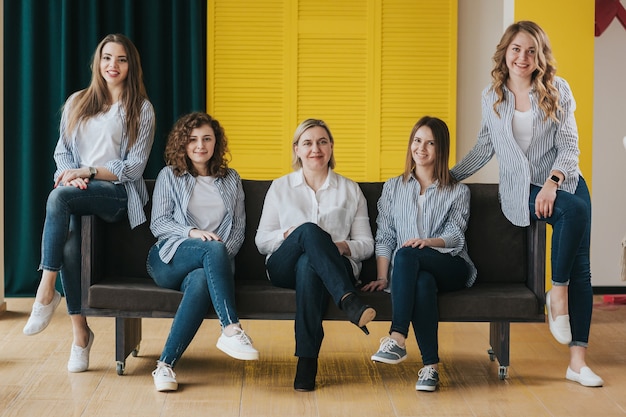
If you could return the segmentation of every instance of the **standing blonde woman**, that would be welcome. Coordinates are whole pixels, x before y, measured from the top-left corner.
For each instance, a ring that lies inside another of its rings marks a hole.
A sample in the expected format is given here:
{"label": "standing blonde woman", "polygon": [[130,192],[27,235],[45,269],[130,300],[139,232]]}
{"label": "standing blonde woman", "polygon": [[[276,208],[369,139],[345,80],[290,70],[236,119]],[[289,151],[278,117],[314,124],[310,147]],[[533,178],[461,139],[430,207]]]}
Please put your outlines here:
{"label": "standing blonde woman", "polygon": [[574,115],[576,104],[568,83],[557,75],[548,36],[535,22],[520,21],[508,27],[502,37],[493,57],[492,83],[482,93],[482,122],[476,145],[452,170],[453,176],[459,180],[467,178],[487,163],[495,153],[498,157],[500,181],[499,189],[502,209],[509,221],[518,226],[528,226],[531,219],[546,222],[553,226],[551,262],[552,266],[552,288],[546,296],[549,327],[556,340],[570,347],[570,359],[565,378],[585,386],[602,386],[604,381],[588,367],[585,360],[592,313],[592,292],[590,266],[591,201],[588,189],[578,165],[579,148],[577,127]]}

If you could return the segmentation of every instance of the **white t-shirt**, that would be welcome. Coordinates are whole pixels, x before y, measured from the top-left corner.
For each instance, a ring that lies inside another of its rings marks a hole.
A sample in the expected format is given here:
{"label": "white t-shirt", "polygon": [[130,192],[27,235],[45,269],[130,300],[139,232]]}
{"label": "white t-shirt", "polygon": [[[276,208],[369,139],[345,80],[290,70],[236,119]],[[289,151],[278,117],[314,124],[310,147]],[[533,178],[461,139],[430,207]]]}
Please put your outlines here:
{"label": "white t-shirt", "polygon": [[215,177],[209,176],[197,176],[195,185],[193,189],[187,209],[189,215],[199,229],[211,232],[215,232],[221,223],[225,215],[226,211],[223,200],[215,183]]}
{"label": "white t-shirt", "polygon": [[121,159],[121,141],[124,129],[119,111],[119,103],[117,102],[110,107],[108,112],[94,116],[79,125],[76,138],[78,153],[80,157],[80,163],[81,167],[97,166],[103,166],[109,161]]}
{"label": "white t-shirt", "polygon": [[532,111],[521,112],[515,109],[514,115],[512,121],[512,127],[513,135],[517,143],[524,153],[526,153],[530,145],[532,138]]}

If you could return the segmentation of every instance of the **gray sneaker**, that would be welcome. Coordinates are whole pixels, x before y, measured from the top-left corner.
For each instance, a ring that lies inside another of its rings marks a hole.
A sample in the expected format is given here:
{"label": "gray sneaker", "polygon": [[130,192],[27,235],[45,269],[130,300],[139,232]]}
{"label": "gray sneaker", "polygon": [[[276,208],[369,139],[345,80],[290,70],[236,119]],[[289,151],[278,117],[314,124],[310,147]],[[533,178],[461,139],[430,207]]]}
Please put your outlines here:
{"label": "gray sneaker", "polygon": [[438,372],[434,367],[424,366],[418,373],[418,380],[416,384],[416,391],[435,391],[437,387],[439,382],[439,377]]}
{"label": "gray sneaker", "polygon": [[399,346],[397,342],[389,337],[384,337],[380,340],[381,344],[377,353],[371,356],[371,360],[390,364],[397,364],[403,361],[407,358],[407,354],[406,349]]}

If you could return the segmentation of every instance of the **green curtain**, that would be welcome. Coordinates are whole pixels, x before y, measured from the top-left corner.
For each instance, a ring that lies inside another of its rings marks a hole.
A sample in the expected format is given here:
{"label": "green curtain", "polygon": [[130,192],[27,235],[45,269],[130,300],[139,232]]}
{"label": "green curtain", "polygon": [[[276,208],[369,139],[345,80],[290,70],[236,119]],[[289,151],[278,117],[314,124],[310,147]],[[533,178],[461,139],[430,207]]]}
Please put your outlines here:
{"label": "green curtain", "polygon": [[144,177],[155,178],[163,164],[163,152],[167,133],[178,117],[191,111],[205,111],[206,104],[206,0],[4,0],[4,158],[5,216],[4,220],[5,248],[5,295],[10,296],[33,296],[39,281],[40,244],[47,196],[52,186],[55,167],[52,155],[57,140],[61,106],[70,94],[88,86],[91,75],[90,65],[95,46],[108,33],[123,33],[133,40],[141,55],[145,82],[150,99],[155,109],[157,123],[155,141]]}

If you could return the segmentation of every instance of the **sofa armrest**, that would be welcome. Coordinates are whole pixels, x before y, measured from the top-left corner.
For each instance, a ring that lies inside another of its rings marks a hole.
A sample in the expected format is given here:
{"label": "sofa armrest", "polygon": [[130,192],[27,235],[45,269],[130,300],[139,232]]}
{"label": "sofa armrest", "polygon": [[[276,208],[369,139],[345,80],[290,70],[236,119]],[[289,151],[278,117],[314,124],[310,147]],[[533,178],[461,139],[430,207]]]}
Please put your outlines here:
{"label": "sofa armrest", "polygon": [[94,215],[86,215],[81,217],[81,305],[82,309],[89,308],[88,301],[89,287],[102,279],[103,264],[101,231],[104,223]]}
{"label": "sofa armrest", "polygon": [[533,292],[539,301],[539,313],[543,315],[545,302],[546,256],[546,222],[540,221],[531,221],[531,225],[527,228],[528,232],[528,274],[527,285]]}

